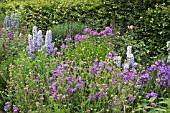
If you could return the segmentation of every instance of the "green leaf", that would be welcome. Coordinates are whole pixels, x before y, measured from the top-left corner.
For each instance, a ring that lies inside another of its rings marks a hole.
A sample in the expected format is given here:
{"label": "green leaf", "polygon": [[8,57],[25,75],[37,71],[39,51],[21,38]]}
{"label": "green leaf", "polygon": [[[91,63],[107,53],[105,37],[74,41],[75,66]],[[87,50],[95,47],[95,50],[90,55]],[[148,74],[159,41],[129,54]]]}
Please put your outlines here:
{"label": "green leaf", "polygon": [[147,101],[152,102],[158,97],[152,97]]}

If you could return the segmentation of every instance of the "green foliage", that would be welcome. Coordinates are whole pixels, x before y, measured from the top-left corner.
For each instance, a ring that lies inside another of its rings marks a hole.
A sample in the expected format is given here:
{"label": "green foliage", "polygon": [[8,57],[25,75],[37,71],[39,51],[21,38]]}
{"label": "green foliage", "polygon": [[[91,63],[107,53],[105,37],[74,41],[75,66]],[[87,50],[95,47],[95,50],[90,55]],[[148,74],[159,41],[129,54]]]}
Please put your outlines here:
{"label": "green foliage", "polygon": [[169,5],[168,8],[165,4],[159,5],[157,4],[155,9],[149,8],[147,9],[145,13],[144,12],[136,22],[135,20],[136,28],[136,32],[138,33],[139,37],[138,39],[144,41],[148,47],[148,56],[151,57],[157,56],[162,54],[166,54],[167,56],[166,46],[165,46],[167,41],[169,40],[170,30],[169,32],[170,20]]}

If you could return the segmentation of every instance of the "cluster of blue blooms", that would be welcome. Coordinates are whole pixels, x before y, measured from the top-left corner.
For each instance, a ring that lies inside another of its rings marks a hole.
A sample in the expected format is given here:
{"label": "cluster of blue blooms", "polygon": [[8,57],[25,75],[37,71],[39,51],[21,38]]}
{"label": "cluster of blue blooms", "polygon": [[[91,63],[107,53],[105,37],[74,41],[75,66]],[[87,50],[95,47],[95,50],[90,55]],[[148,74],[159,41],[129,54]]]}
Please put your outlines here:
{"label": "cluster of blue blooms", "polygon": [[[34,57],[34,52],[37,51],[42,51],[42,46],[43,46],[42,44],[43,40],[42,36],[42,32],[40,29],[37,33],[37,28],[38,27],[34,26],[32,32],[33,35],[30,35],[29,33],[28,38],[28,42],[29,44],[26,49],[30,51],[29,52],[30,58],[31,56],[33,60],[35,56]],[[45,42],[44,47],[45,45],[45,49],[44,51],[50,55],[52,55],[52,54],[54,50],[54,44],[52,42],[52,31],[50,30],[49,29],[46,33]]]}
{"label": "cluster of blue blooms", "polygon": [[12,25],[13,29],[15,27],[16,29],[19,25],[19,23],[20,23],[18,18],[17,17],[16,13],[12,13],[10,16],[6,15],[3,26],[6,28],[11,27]]}

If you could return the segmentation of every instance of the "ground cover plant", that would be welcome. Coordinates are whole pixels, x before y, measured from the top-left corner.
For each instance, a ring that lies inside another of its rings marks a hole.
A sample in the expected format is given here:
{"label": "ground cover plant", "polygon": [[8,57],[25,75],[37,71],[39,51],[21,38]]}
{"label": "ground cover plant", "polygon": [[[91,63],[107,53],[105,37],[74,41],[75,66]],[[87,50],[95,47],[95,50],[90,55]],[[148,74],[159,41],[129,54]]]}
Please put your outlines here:
{"label": "ground cover plant", "polygon": [[[22,22],[24,18],[19,18],[23,13],[20,9],[16,12],[6,12],[7,15],[1,17],[5,18],[3,28],[0,32],[0,108],[9,113],[15,112],[50,113],[125,113],[143,113],[147,112],[151,113],[155,112],[162,113],[170,113],[170,57],[170,41],[165,38],[166,43],[162,44],[163,49],[158,49],[158,51],[154,51],[149,49],[152,45],[148,45],[145,40],[140,40],[142,35],[138,31],[140,28],[132,25],[126,26],[120,31],[115,31],[112,26],[99,27],[95,22],[89,23],[90,21],[82,20],[77,22],[65,20],[66,24],[62,22],[57,25],[45,27],[42,23],[48,24],[49,21],[41,21],[42,16],[32,15],[34,18],[30,28],[29,23]],[[75,1],[75,3],[79,4],[78,0],[74,0],[64,6],[68,11]],[[157,7],[154,13],[151,9],[147,9],[151,11],[146,14],[155,13],[164,14],[164,10],[159,12],[159,7]],[[32,4],[30,8],[36,7],[36,0],[34,0],[27,4]],[[149,53],[162,53],[151,58]],[[20,7],[19,3],[14,1],[16,7]],[[48,8],[49,2],[42,6]],[[42,4],[38,1],[38,7],[40,8]],[[167,31],[166,26],[162,29],[162,30]],[[159,51],[161,50],[166,50],[166,53]],[[111,2],[105,1],[105,5]],[[161,8],[166,8],[164,4]],[[144,26],[140,26],[142,31]],[[52,0],[50,4],[54,5]],[[83,24],[84,21],[89,24]],[[21,4],[25,4],[24,0]],[[99,3],[94,7],[98,7]],[[40,21],[36,21],[39,17]],[[73,13],[77,14],[75,10]],[[66,18],[64,16],[60,18]]]}

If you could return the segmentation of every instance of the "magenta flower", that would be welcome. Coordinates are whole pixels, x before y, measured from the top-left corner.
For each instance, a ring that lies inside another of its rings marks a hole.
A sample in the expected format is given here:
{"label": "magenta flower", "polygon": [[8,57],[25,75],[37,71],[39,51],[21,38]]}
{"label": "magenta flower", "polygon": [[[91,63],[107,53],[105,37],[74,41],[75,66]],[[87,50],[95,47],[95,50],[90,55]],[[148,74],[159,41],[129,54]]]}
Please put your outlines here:
{"label": "magenta flower", "polygon": [[151,105],[151,106],[155,107],[153,106],[156,106],[156,104],[152,102]]}
{"label": "magenta flower", "polygon": [[44,100],[43,96],[42,98],[41,96],[40,100]]}
{"label": "magenta flower", "polygon": [[29,111],[28,109],[28,112],[32,112],[31,108]]}
{"label": "magenta flower", "polygon": [[91,29],[89,28],[87,28],[83,31],[86,33],[90,33],[91,31]]}

